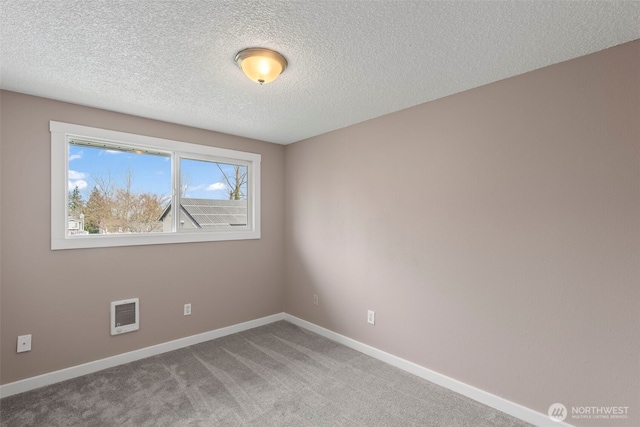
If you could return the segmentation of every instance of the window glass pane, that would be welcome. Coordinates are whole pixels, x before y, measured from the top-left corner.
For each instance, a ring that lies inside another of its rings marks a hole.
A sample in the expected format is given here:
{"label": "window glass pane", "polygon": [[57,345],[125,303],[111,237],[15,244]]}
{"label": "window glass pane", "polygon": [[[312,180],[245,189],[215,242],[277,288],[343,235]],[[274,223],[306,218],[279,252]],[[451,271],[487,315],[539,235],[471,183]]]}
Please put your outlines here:
{"label": "window glass pane", "polygon": [[150,233],[164,231],[161,217],[171,201],[171,154],[124,147],[117,145],[83,141],[73,141],[68,144],[68,182],[67,235]]}
{"label": "window glass pane", "polygon": [[248,221],[247,182],[248,167],[245,165],[181,158],[180,163],[180,216],[178,224],[178,230],[200,229],[209,230],[227,230],[247,228]]}

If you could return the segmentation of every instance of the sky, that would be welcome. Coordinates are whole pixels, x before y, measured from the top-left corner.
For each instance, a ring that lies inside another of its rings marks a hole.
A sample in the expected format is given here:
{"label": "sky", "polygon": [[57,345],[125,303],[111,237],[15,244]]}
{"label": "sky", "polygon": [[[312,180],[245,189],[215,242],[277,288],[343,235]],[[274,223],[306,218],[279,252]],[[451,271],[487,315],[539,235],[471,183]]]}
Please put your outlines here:
{"label": "sky", "polygon": [[[144,193],[148,192],[167,197],[171,195],[171,158],[166,156],[146,154],[138,154],[134,152],[113,150],[97,147],[69,144],[68,188],[70,192],[77,186],[82,194],[84,201],[88,200],[90,192],[97,183],[110,179],[116,186],[124,187],[123,181],[129,170],[133,172],[133,192]],[[181,173],[189,185],[184,197],[215,199],[229,199],[228,191],[222,174],[216,164],[211,162],[183,159],[181,163]],[[230,165],[220,164],[230,177]]]}

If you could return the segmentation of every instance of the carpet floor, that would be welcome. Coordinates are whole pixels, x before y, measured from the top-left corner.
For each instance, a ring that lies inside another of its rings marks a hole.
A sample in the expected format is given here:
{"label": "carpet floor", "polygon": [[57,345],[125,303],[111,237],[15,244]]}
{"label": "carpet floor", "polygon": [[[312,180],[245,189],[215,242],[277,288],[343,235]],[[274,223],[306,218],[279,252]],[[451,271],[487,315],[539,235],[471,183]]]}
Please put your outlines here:
{"label": "carpet floor", "polygon": [[296,426],[502,426],[517,427],[529,424],[287,322],[280,321],[275,323],[105,370],[0,400],[0,423],[1,427],[38,426]]}

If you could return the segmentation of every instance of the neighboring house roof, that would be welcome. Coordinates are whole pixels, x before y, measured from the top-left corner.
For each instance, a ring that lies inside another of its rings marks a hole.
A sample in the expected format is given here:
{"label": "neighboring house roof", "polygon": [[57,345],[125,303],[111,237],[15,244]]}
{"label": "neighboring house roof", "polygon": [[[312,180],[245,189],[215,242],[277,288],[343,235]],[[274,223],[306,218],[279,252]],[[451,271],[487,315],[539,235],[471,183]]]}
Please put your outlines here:
{"label": "neighboring house roof", "polygon": [[[180,209],[193,223],[198,228],[221,228],[233,226],[245,226],[247,223],[247,200],[216,200],[210,199],[180,198]],[[162,213],[159,220],[163,220],[165,216],[171,211],[171,205],[169,204]]]}

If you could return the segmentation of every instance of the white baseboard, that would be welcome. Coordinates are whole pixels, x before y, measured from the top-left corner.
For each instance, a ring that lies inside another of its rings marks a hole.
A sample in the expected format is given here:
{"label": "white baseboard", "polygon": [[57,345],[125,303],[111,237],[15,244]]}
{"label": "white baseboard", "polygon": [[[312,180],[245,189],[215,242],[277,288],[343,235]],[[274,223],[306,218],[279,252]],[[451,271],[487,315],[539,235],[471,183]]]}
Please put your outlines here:
{"label": "white baseboard", "polygon": [[77,377],[163,353],[186,347],[232,334],[278,321],[284,319],[284,312],[273,315],[187,337],[129,352],[56,371],[6,384],[0,386],[0,398],[6,397]]}
{"label": "white baseboard", "polygon": [[553,421],[546,415],[464,383],[416,364],[342,335],[291,315],[284,313],[284,320],[306,329],[391,365],[460,394],[519,419],[537,426],[548,426],[573,427],[568,423]]}
{"label": "white baseboard", "polygon": [[10,383],[0,386],[0,398],[6,397],[102,370],[225,336],[282,320],[287,321],[403,370],[417,376],[536,426],[548,426],[573,427],[565,422],[554,422],[546,415],[431,370],[319,326],[286,313],[279,313],[273,315],[195,335],[152,346],[68,368]]}

